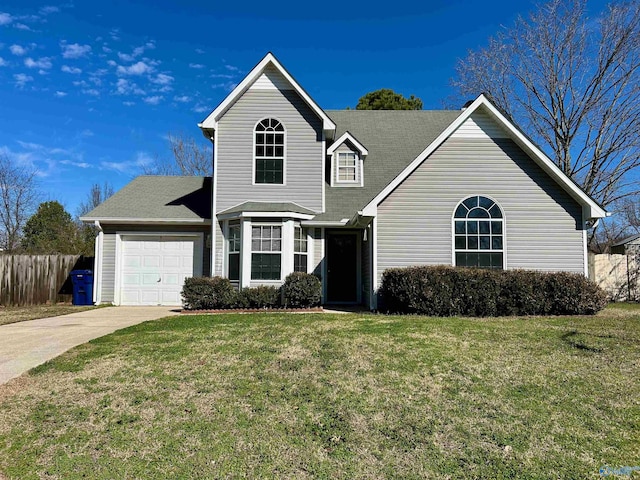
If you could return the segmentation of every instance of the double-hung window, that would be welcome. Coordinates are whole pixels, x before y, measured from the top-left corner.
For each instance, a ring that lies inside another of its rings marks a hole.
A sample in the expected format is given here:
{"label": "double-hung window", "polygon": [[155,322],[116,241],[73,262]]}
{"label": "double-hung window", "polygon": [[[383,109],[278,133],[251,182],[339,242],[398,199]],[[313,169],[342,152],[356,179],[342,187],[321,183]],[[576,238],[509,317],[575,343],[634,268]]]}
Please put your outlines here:
{"label": "double-hung window", "polygon": [[285,142],[285,130],[283,125],[278,120],[271,118],[260,121],[255,128],[255,176],[254,180],[256,184],[284,184]]}
{"label": "double-hung window", "polygon": [[281,275],[282,234],[282,225],[252,225],[252,239],[251,280],[281,280]]}
{"label": "double-hung window", "polygon": [[239,222],[234,222],[229,224],[228,233],[228,278],[233,281],[238,281],[240,277],[240,260],[241,238],[241,228]]}
{"label": "double-hung window", "polygon": [[455,211],[453,221],[455,262],[455,266],[504,269],[504,221],[501,209],[493,200],[483,196],[472,196],[460,203]]}
{"label": "double-hung window", "polygon": [[297,226],[294,229],[294,271],[307,273],[308,259],[308,249],[307,230]]}
{"label": "double-hung window", "polygon": [[357,152],[337,152],[337,182],[356,182],[357,178],[356,172],[357,168],[358,156]]}

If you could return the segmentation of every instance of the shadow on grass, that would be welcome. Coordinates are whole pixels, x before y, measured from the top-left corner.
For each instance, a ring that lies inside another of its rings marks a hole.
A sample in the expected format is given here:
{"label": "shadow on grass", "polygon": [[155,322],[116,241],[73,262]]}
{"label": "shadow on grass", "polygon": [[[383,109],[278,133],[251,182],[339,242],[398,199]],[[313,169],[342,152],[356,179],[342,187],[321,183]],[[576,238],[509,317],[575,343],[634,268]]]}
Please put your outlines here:
{"label": "shadow on grass", "polygon": [[604,349],[589,346],[579,340],[574,338],[581,334],[577,330],[573,330],[566,333],[561,336],[561,340],[566,343],[570,346],[576,349],[593,353],[602,353]]}

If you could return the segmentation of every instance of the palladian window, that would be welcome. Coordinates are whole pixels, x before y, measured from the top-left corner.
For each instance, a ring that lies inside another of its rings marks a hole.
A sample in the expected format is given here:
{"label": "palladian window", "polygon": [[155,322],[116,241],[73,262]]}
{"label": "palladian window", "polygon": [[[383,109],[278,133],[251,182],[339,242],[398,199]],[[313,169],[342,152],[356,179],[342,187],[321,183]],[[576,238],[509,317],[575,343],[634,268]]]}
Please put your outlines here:
{"label": "palladian window", "polygon": [[495,201],[483,196],[472,196],[460,203],[455,211],[453,221],[455,262],[455,266],[500,269],[504,269],[504,221],[502,211]]}
{"label": "palladian window", "polygon": [[256,184],[284,184],[285,143],[285,130],[283,125],[278,120],[271,118],[260,121],[255,128],[255,177],[254,179]]}

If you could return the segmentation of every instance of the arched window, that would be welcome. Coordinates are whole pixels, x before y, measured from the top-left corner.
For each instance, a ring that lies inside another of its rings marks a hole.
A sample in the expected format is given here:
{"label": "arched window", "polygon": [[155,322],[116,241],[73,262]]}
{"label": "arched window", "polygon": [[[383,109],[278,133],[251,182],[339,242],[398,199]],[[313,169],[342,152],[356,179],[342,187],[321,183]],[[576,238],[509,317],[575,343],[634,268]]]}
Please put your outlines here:
{"label": "arched window", "polygon": [[467,198],[458,205],[455,211],[453,221],[455,262],[456,266],[500,269],[504,268],[504,219],[500,207],[491,199],[481,196],[473,196]]}
{"label": "arched window", "polygon": [[255,175],[254,179],[256,184],[284,184],[285,137],[285,131],[284,126],[277,120],[270,117],[259,122],[255,128]]}

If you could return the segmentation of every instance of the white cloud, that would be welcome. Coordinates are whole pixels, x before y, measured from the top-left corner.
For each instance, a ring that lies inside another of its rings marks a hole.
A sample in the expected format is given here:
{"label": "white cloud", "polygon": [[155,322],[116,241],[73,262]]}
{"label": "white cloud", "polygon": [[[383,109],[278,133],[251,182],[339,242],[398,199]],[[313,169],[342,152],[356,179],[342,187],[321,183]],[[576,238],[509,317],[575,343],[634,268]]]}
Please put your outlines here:
{"label": "white cloud", "polygon": [[8,13],[0,12],[0,26],[9,24],[13,21],[13,17],[9,14]]}
{"label": "white cloud", "polygon": [[122,101],[123,105],[128,106],[134,106],[135,104],[135,102],[128,101],[124,101],[123,103]]}
{"label": "white cloud", "polygon": [[150,105],[157,105],[165,98],[162,96],[149,96],[151,97],[146,97],[143,99],[145,103],[149,104]]}
{"label": "white cloud", "polygon": [[60,11],[60,8],[56,6],[43,6],[38,12],[42,15],[48,15],[52,13],[56,13]]}
{"label": "white cloud", "polygon": [[121,78],[117,80],[116,87],[116,92],[121,95],[127,95],[131,94],[140,95],[144,95],[147,93],[140,88],[137,84],[131,81],[126,79]]}
{"label": "white cloud", "polygon": [[13,26],[17,29],[27,31],[33,31],[29,26],[23,23],[17,23]]}
{"label": "white cloud", "polygon": [[18,74],[14,74],[13,77],[15,81],[15,85],[20,88],[24,88],[27,83],[33,81],[33,77],[27,75],[22,73]]}
{"label": "white cloud", "polygon": [[109,34],[111,38],[115,41],[121,40],[120,39],[119,33],[120,35],[119,29],[112,29]]}
{"label": "white cloud", "polygon": [[56,91],[55,94],[55,96],[61,98],[67,96],[67,93],[62,91]]}
{"label": "white cloud", "polygon": [[145,74],[152,73],[154,69],[150,64],[140,61],[130,66],[121,66],[121,65],[117,67],[117,73],[125,75],[141,75]]}
{"label": "white cloud", "polygon": [[94,132],[89,129],[84,129],[80,134],[81,136],[86,137],[90,137],[94,136]]}
{"label": "white cloud", "polygon": [[108,60],[107,63],[108,65],[113,67],[117,66],[117,63],[113,60]]}
{"label": "white cloud", "polygon": [[202,113],[210,110],[211,109],[206,106],[201,104],[198,104],[194,106],[192,110],[197,113]]}
{"label": "white cloud", "polygon": [[71,59],[75,59],[87,56],[91,51],[92,49],[90,45],[81,45],[77,43],[71,44],[61,43],[62,53],[63,58]]}
{"label": "white cloud", "polygon": [[186,95],[181,95],[183,96],[176,96],[174,97],[174,101],[180,102],[182,103],[186,103],[190,101],[191,101],[191,97],[190,97]]}
{"label": "white cloud", "polygon": [[19,56],[21,56],[27,53],[27,49],[19,45],[15,44],[14,44],[9,47],[10,52],[14,55]]}
{"label": "white cloud", "polygon": [[235,77],[235,75],[227,74],[213,74],[209,76],[211,77],[209,78],[216,78],[231,79]]}
{"label": "white cloud", "polygon": [[134,60],[145,52],[145,50],[151,49],[155,49],[155,42],[151,41],[145,44],[145,45],[134,48],[130,54],[119,52],[117,54],[120,60],[127,62],[133,62]]}
{"label": "white cloud", "polygon": [[151,79],[152,82],[161,85],[167,85],[171,84],[174,80],[174,77],[173,77],[169,75],[160,73],[155,78]]}
{"label": "white cloud", "polygon": [[102,48],[103,52],[107,53],[111,53],[112,51],[112,49],[106,46],[103,46]]}
{"label": "white cloud", "polygon": [[76,162],[69,160],[63,160],[59,162],[62,164],[67,165],[85,169],[90,167],[92,166],[88,163],[84,162]]}
{"label": "white cloud", "polygon": [[27,57],[24,61],[25,66],[29,68],[49,69],[53,66],[50,58],[46,57],[41,58],[37,60],[32,59],[31,57]]}
{"label": "white cloud", "polygon": [[82,92],[84,94],[92,96],[99,96],[100,94],[100,92],[98,90],[94,89],[83,89]]}
{"label": "white cloud", "polygon": [[67,73],[74,74],[78,74],[82,73],[82,70],[80,68],[67,66],[68,65],[64,65],[61,67],[61,71]]}
{"label": "white cloud", "polygon": [[8,65],[7,64],[7,63],[1,56],[0,58],[0,67]]}
{"label": "white cloud", "polygon": [[206,53],[205,50],[198,48],[194,50],[196,51],[195,52],[199,54],[203,54]]}
{"label": "white cloud", "polygon": [[226,66],[225,64],[225,68],[230,71],[235,71],[233,72],[239,71],[239,68],[232,65],[227,64]]}
{"label": "white cloud", "polygon": [[152,157],[148,154],[144,152],[138,152],[133,160],[121,162],[107,162],[105,161],[101,162],[101,167],[105,169],[112,170],[121,173],[132,173],[149,164],[153,162]]}
{"label": "white cloud", "polygon": [[196,63],[189,63],[189,67],[195,69],[201,69],[205,67],[205,65]]}

